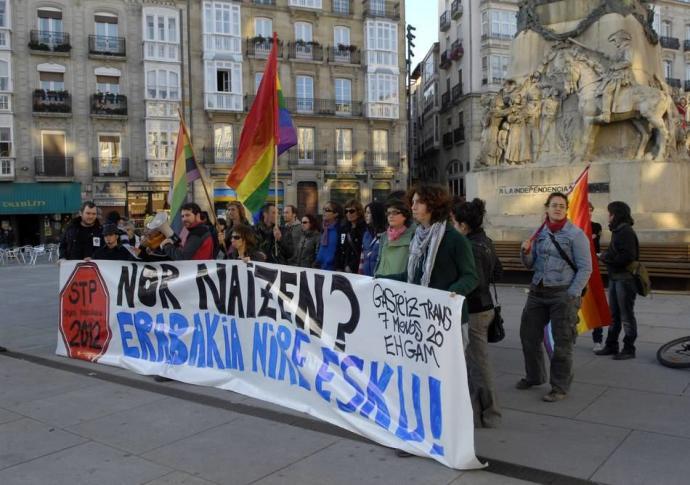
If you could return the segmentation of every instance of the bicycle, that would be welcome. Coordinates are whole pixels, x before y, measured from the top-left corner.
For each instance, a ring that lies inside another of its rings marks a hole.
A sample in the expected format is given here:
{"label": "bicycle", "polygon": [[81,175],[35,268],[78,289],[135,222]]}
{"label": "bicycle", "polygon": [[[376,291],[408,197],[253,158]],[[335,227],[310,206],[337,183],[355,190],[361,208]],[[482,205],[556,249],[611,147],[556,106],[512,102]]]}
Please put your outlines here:
{"label": "bicycle", "polygon": [[672,368],[690,368],[690,336],[675,339],[661,346],[657,352],[657,360],[664,366]]}

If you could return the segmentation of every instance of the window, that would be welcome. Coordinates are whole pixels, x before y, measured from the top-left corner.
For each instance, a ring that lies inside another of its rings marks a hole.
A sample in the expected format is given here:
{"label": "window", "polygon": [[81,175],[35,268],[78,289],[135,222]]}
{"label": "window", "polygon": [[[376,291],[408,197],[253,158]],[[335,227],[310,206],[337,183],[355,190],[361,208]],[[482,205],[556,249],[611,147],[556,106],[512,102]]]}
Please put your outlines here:
{"label": "window", "polygon": [[301,40],[306,42],[310,42],[313,40],[312,35],[312,24],[305,22],[295,22],[294,26],[295,36],[295,40]]}
{"label": "window", "polygon": [[0,111],[9,111],[10,109],[10,96],[6,94],[0,94]]}
{"label": "window", "polygon": [[663,37],[672,37],[672,26],[671,21],[667,20],[665,20],[661,22],[661,31],[660,35]]}
{"label": "window", "polygon": [[368,93],[367,98],[369,102],[398,103],[398,76],[389,74],[379,73],[367,74],[368,83],[367,81]]}
{"label": "window", "polygon": [[503,55],[490,55],[490,67],[491,71],[490,82],[493,83],[499,83],[503,82],[506,78],[508,69],[510,62],[510,57]]}
{"label": "window", "polygon": [[350,12],[350,4],[349,0],[333,0],[332,2],[333,8],[333,12],[344,15],[348,15]]}
{"label": "window", "polygon": [[313,78],[309,76],[297,76],[296,81],[297,107],[297,112],[305,112],[309,113],[313,112]]}
{"label": "window", "polygon": [[298,162],[314,162],[314,128],[310,128],[298,127]]}
{"label": "window", "polygon": [[516,14],[514,11],[510,11],[494,9],[490,9],[482,12],[482,36],[504,39],[512,39],[516,32],[517,25]]}
{"label": "window", "polygon": [[0,61],[0,91],[11,91],[10,87],[9,63],[5,61]]}
{"label": "window", "polygon": [[432,53],[425,61],[424,64],[424,81],[425,83],[431,80],[434,75],[435,71],[434,57]]}
{"label": "window", "polygon": [[42,70],[39,74],[40,88],[47,91],[64,91],[64,73],[56,72],[43,72]]}
{"label": "window", "polygon": [[175,147],[177,136],[177,128],[171,125],[169,126],[149,126],[147,134],[147,154],[149,159],[160,160],[173,160]]}
{"label": "window", "polygon": [[10,127],[0,127],[0,157],[12,157],[12,133]]}
{"label": "window", "polygon": [[232,163],[234,159],[234,149],[233,126],[230,124],[216,124],[214,127],[214,139],[215,159],[215,163]]}
{"label": "window", "polygon": [[123,168],[122,165],[121,153],[120,134],[99,134],[98,139],[98,151],[99,155],[98,164],[98,175],[117,175],[121,173]]}
{"label": "window", "polygon": [[424,106],[425,108],[429,106],[436,106],[436,85],[437,84],[433,83],[425,89],[423,94]]}
{"label": "window", "polygon": [[266,38],[272,38],[272,19],[269,18],[257,17],[254,22],[254,26],[255,36],[260,36]]}
{"label": "window", "polygon": [[97,93],[108,93],[119,94],[120,90],[120,86],[119,84],[120,78],[116,76],[108,76],[96,75]]}
{"label": "window", "polygon": [[60,9],[49,7],[42,7],[37,12],[37,17],[38,41],[41,43],[46,44],[52,47],[63,44],[65,40],[63,30],[63,26],[62,13]]}
{"label": "window", "polygon": [[146,72],[147,99],[158,99],[163,100],[167,99],[174,100],[179,100],[180,93],[179,82],[179,76],[178,72],[161,69],[156,70],[150,70]]}
{"label": "window", "polygon": [[664,60],[663,63],[664,75],[666,79],[672,78],[672,61],[670,60]]}
{"label": "window", "polygon": [[368,63],[373,64],[393,66],[397,68],[397,54],[398,50],[397,43],[397,24],[383,21],[366,21],[366,49],[372,52],[368,52]]}
{"label": "window", "polygon": [[174,43],[178,43],[179,41],[177,33],[177,14],[172,12],[169,13],[147,14],[145,18],[146,28],[145,26],[146,41],[150,41]]}
{"label": "window", "polygon": [[7,10],[7,0],[0,0],[0,27],[4,28],[8,27]]}
{"label": "window", "polygon": [[95,46],[97,52],[119,52],[120,49],[118,35],[119,35],[118,26],[118,17],[109,13],[96,13],[94,18]]}
{"label": "window", "polygon": [[241,33],[240,28],[240,6],[233,3],[221,1],[204,2],[204,46],[205,50],[226,51],[240,53],[240,37]]}
{"label": "window", "polygon": [[451,195],[456,196],[465,196],[464,179],[462,175],[463,167],[462,162],[455,160],[450,163],[447,168],[448,180],[448,188]]}
{"label": "window", "polygon": [[334,26],[334,46],[338,47],[343,46],[350,46],[350,28],[341,26]]}
{"label": "window", "polygon": [[336,78],[335,81],[335,93],[336,113],[341,114],[352,114],[352,99],[351,80]]}
{"label": "window", "polygon": [[336,129],[336,160],[338,164],[350,164],[352,161],[352,129]]}
{"label": "window", "polygon": [[263,72],[256,72],[254,78],[254,91],[255,95],[257,93],[261,83],[263,76]]}
{"label": "window", "polygon": [[381,130],[377,129],[372,131],[372,146],[373,152],[378,153],[386,153],[388,150],[388,134],[387,130]]}
{"label": "window", "polygon": [[289,0],[289,5],[292,6],[302,7],[304,8],[321,9],[322,7],[322,0]]}

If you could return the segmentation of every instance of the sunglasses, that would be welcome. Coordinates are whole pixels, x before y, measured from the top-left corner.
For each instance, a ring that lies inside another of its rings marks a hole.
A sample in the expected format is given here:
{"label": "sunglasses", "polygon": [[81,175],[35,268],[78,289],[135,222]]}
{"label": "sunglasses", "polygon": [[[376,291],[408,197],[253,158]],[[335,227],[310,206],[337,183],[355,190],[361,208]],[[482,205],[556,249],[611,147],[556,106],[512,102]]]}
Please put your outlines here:
{"label": "sunglasses", "polygon": [[241,236],[237,235],[232,235],[231,238],[233,240],[241,240],[242,238]]}
{"label": "sunglasses", "polygon": [[391,210],[387,211],[387,216],[393,216],[400,215],[401,213],[401,211],[397,210]]}
{"label": "sunglasses", "polygon": [[346,209],[343,211],[347,214],[352,214],[356,212],[356,209]]}
{"label": "sunglasses", "polygon": [[336,212],[333,209],[329,208],[325,208],[324,207],[323,212],[327,212],[331,213]]}
{"label": "sunglasses", "polygon": [[304,220],[300,222],[303,224],[308,224],[311,222],[308,220]]}

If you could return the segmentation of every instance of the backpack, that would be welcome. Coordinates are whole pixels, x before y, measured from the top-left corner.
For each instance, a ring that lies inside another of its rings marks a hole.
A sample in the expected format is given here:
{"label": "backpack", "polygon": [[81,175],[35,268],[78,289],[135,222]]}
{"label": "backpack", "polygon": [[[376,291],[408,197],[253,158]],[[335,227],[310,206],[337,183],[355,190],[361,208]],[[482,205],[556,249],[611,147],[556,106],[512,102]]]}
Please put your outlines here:
{"label": "backpack", "polygon": [[645,297],[649,295],[651,291],[651,281],[647,269],[643,263],[639,261],[632,261],[626,268],[633,276],[634,278],[637,294]]}

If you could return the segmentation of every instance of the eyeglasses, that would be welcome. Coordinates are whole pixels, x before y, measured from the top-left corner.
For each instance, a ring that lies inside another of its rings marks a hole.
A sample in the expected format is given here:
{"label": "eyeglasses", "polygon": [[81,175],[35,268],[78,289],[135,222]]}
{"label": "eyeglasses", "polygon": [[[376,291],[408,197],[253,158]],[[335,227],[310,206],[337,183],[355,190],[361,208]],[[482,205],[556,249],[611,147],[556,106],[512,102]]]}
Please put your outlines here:
{"label": "eyeglasses", "polygon": [[356,212],[356,209],[348,208],[350,209],[345,209],[344,213],[345,212],[347,214],[351,214]]}
{"label": "eyeglasses", "polygon": [[324,208],[323,211],[324,212],[332,213],[335,212],[333,209],[329,208]]}
{"label": "eyeglasses", "polygon": [[568,207],[564,204],[550,204],[549,207],[553,209],[565,209]]}
{"label": "eyeglasses", "polygon": [[401,213],[401,211],[397,210],[388,210],[387,212],[387,216],[393,216],[400,215]]}
{"label": "eyeglasses", "polygon": [[231,237],[232,240],[241,240],[242,238],[241,236],[234,234]]}

